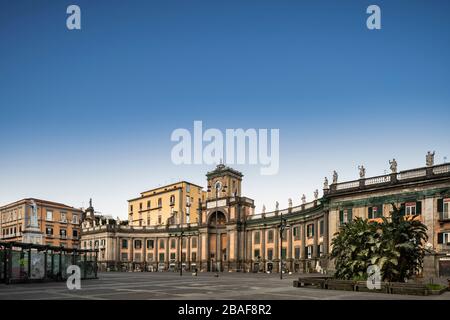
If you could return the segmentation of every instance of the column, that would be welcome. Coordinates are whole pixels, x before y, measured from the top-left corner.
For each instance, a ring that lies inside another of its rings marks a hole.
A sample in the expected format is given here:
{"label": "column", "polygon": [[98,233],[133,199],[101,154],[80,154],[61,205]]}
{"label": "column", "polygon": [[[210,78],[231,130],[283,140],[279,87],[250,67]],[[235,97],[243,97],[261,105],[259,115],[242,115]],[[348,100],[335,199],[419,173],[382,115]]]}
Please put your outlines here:
{"label": "column", "polygon": [[318,227],[318,219],[315,219],[314,222],[314,237],[313,254],[313,258],[319,258],[318,245],[318,236],[319,232]]}
{"label": "column", "polygon": [[266,229],[264,228],[262,229],[261,230],[261,261],[263,262],[264,266],[264,271],[265,269],[266,251]]}
{"label": "column", "polygon": [[307,231],[306,226],[306,222],[300,225],[301,233],[301,259],[307,259],[306,252],[306,233]]}
{"label": "column", "polygon": [[170,253],[169,255],[170,249],[170,243],[171,239],[169,235],[168,237],[165,238],[166,243],[165,248],[165,268],[168,269],[170,261]]}
{"label": "column", "polygon": [[146,269],[147,259],[147,238],[144,237],[143,240],[143,258],[142,260],[144,264],[144,268]]}
{"label": "column", "polygon": [[324,255],[328,255],[329,251],[329,238],[330,240],[329,233],[329,212],[327,209],[324,214],[324,228],[323,241],[323,245]]}
{"label": "column", "polygon": [[133,238],[129,238],[130,243],[129,246],[129,252],[130,254],[129,261],[133,262],[134,260],[134,240]]}

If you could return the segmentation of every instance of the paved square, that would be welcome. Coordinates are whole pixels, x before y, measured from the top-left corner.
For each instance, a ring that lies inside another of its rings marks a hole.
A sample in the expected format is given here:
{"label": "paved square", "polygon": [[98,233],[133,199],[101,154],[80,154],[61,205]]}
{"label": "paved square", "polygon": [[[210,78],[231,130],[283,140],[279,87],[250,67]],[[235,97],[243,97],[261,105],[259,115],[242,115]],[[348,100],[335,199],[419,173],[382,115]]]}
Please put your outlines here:
{"label": "paved square", "polygon": [[143,300],[150,299],[199,300],[219,299],[230,300],[256,300],[260,299],[277,300],[336,300],[359,299],[363,300],[376,299],[392,300],[397,299],[421,299],[450,300],[450,291],[440,296],[429,296],[425,297],[419,296],[393,295],[373,293],[365,293],[305,288],[294,288],[291,283],[300,275],[284,275],[284,279],[280,280],[278,274],[259,274],[223,273],[217,278],[211,273],[200,273],[196,278],[189,273],[184,273],[182,277],[177,273],[168,272],[154,273],[112,273],[99,273],[99,279],[82,281],[82,290],[68,290],[65,282],[54,282],[27,284],[20,284],[8,285],[0,284],[0,299],[92,299],[96,300],[115,299],[134,299]]}

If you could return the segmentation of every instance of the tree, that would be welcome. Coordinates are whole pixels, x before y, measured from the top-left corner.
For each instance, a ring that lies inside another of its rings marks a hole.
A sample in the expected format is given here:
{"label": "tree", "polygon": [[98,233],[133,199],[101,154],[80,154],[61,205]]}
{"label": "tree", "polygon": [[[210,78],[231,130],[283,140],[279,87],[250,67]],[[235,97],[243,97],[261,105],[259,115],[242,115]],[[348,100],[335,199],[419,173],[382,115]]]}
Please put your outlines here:
{"label": "tree", "polygon": [[341,226],[339,232],[335,234],[333,239],[331,256],[335,261],[336,272],[335,277],[339,279],[367,279],[367,268],[371,265],[377,265],[381,271],[382,279],[386,281],[403,281],[411,277],[422,268],[425,251],[424,245],[428,239],[426,233],[427,227],[415,217],[404,217],[404,209],[399,209],[392,203],[393,209],[389,218],[383,217],[381,222],[371,221],[357,217],[352,221]]}

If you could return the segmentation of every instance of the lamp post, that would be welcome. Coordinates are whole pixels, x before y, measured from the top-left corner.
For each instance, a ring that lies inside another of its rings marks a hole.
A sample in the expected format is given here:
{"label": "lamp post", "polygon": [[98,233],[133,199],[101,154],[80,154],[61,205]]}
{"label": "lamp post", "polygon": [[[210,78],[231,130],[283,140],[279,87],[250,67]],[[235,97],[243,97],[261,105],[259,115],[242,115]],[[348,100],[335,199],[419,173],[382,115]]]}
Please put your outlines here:
{"label": "lamp post", "polygon": [[184,231],[181,231],[180,234],[179,251],[179,260],[180,272],[180,276],[182,276],[183,267],[182,264],[182,243],[183,239]]}
{"label": "lamp post", "polygon": [[180,276],[182,276],[182,243],[184,232],[185,231],[182,231],[178,234],[170,234],[172,237],[172,235],[178,237],[179,241],[178,252],[178,263],[180,270]]}
{"label": "lamp post", "polygon": [[282,281],[283,277],[283,233],[286,228],[290,228],[289,227],[286,222],[286,219],[283,219],[283,216],[281,211],[280,218],[279,230],[280,240],[280,278]]}

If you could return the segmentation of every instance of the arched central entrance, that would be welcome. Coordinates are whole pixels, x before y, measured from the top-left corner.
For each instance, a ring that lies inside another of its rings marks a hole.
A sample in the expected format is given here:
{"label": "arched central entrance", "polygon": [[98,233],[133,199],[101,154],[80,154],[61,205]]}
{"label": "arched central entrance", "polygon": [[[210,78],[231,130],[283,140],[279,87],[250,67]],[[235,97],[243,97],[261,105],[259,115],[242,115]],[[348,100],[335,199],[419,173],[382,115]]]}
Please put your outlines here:
{"label": "arched central entrance", "polygon": [[211,212],[208,223],[209,227],[209,251],[208,258],[209,256],[208,270],[214,272],[220,272],[224,271],[223,267],[226,262],[228,258],[228,238],[225,226],[227,220],[224,212],[217,210],[218,211]]}

